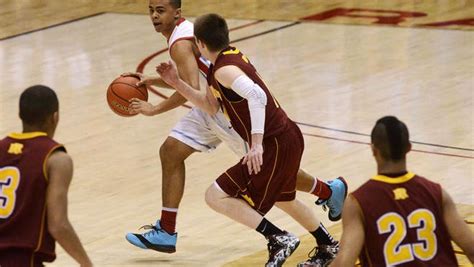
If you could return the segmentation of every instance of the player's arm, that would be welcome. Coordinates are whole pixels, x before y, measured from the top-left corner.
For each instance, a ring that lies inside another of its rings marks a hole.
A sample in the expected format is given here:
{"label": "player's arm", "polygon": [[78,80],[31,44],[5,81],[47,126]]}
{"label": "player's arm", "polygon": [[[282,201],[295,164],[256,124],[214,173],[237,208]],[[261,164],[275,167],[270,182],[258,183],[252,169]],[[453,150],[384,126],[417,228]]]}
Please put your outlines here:
{"label": "player's arm", "polygon": [[159,73],[163,80],[175,88],[179,93],[198,107],[210,114],[213,115],[217,112],[219,108],[219,104],[216,98],[210,93],[209,89],[201,91],[195,90],[191,85],[187,84],[184,80],[179,77],[177,67],[171,62],[166,63],[162,63],[156,67],[157,72]]}
{"label": "player's arm", "polygon": [[[193,50],[193,43],[188,40],[177,41],[171,48],[170,53],[172,59],[176,64],[179,76],[182,80],[193,88],[199,91],[199,70]],[[168,99],[164,100],[157,105],[153,105],[144,101],[141,101],[137,99],[133,99],[130,106],[133,111],[142,113],[151,116],[160,114],[180,106],[187,102],[186,98],[176,91]],[[169,85],[160,78],[158,79],[169,86]]]}
{"label": "player's arm", "polygon": [[68,189],[72,178],[73,168],[72,158],[66,153],[62,151],[56,151],[47,159],[47,167],[49,180],[46,198],[47,212],[48,229],[50,233],[59,244],[63,247],[66,252],[82,266],[93,266],[68,218]]}
{"label": "player's arm", "polygon": [[444,190],[442,191],[443,207],[443,215],[446,226],[451,238],[464,252],[471,262],[474,262],[474,235],[457,211],[456,207],[452,199],[448,193]]}
{"label": "player's arm", "polygon": [[[193,50],[193,43],[188,40],[183,40],[175,43],[171,48],[170,53],[172,60],[176,63],[176,67],[178,71],[179,76],[182,80],[193,88],[199,91],[199,70]],[[188,100],[180,94],[180,93],[176,91],[167,99],[161,102],[156,106],[156,110],[160,113],[173,109],[182,105]]]}
{"label": "player's arm", "polygon": [[343,228],[340,246],[340,249],[335,259],[330,266],[333,267],[353,267],[356,262],[364,243],[365,236],[361,210],[358,203],[352,195],[349,195],[344,204],[342,216],[342,220]]}
{"label": "player's arm", "polygon": [[231,65],[227,65],[216,70],[215,75],[216,80],[226,88],[230,88],[242,97],[247,100],[250,114],[251,124],[251,149],[243,159],[242,163],[247,165],[250,174],[259,172],[263,163],[263,146],[262,146],[264,131],[267,98],[263,89],[246,75],[241,69],[236,66]]}
{"label": "player's arm", "polygon": [[137,77],[141,80],[135,85],[139,86],[146,85],[151,85],[159,87],[169,89],[173,89],[174,91],[174,88],[169,85],[162,80],[159,76],[149,76],[139,72],[127,72],[120,75],[124,77],[131,76]]}

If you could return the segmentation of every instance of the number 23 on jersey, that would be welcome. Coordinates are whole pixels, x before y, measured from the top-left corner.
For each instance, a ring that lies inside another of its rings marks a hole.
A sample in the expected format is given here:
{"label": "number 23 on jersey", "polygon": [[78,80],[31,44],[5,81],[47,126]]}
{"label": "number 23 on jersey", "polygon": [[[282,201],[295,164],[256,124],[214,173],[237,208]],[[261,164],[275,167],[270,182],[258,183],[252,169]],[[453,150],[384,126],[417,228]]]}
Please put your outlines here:
{"label": "number 23 on jersey", "polygon": [[[383,250],[385,261],[387,266],[391,266],[412,261],[416,259],[423,261],[429,261],[437,254],[437,239],[434,232],[436,229],[436,221],[432,211],[425,209],[417,209],[409,214],[406,220],[399,214],[395,212],[390,212],[386,213],[377,220],[377,226],[379,234],[384,234],[391,233],[385,242]],[[407,224],[409,228],[416,228],[417,236],[417,242],[401,245],[407,234]]]}

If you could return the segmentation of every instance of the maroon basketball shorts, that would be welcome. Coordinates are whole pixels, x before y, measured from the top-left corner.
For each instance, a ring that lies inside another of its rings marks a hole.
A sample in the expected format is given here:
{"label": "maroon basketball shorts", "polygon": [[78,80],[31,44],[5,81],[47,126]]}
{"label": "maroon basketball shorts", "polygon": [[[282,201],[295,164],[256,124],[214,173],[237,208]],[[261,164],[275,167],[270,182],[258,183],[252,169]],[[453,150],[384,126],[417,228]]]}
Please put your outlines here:
{"label": "maroon basketball shorts", "polygon": [[247,164],[242,165],[242,160],[217,178],[216,182],[224,192],[233,197],[244,199],[251,206],[261,214],[265,214],[271,209],[275,202],[284,201],[290,201],[295,199],[296,191],[296,179],[304,147],[304,143],[302,134],[295,122],[289,121],[287,130],[277,136],[265,138],[263,142],[264,153],[263,154],[263,163],[260,173],[249,175]]}
{"label": "maroon basketball shorts", "polygon": [[27,267],[25,266],[32,267],[44,267],[42,261],[37,260],[33,255],[33,250],[13,249],[7,249],[5,250],[0,250],[0,266],[3,267]]}

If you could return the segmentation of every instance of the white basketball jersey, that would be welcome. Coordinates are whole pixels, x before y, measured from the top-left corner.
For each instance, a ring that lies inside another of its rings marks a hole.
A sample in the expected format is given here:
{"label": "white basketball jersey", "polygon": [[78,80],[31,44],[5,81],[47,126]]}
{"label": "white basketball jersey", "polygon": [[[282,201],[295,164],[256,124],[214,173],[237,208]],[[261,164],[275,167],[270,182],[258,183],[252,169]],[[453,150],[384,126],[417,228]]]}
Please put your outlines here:
{"label": "white basketball jersey", "polygon": [[171,48],[174,43],[179,40],[185,39],[186,40],[190,40],[194,39],[193,28],[194,30],[193,23],[183,18],[182,18],[180,19],[179,19],[168,41],[168,47]]}
{"label": "white basketball jersey", "polygon": [[[180,141],[199,151],[211,151],[220,143],[224,141],[240,158],[244,156],[248,150],[248,145],[237,133],[231,126],[229,122],[226,118],[221,109],[214,115],[212,116],[197,108],[193,108],[188,114],[179,121],[169,135]],[[194,41],[194,26],[192,22],[181,18],[177,23],[168,41],[168,47],[170,50],[175,43],[181,40],[189,40]],[[201,56],[196,59],[200,71],[205,80],[209,71],[210,61]],[[202,83],[208,83],[204,81]]]}
{"label": "white basketball jersey", "polygon": [[[181,40],[194,40],[194,27],[193,23],[181,17],[178,21],[168,41],[168,47],[169,49],[177,42]],[[198,59],[196,59],[201,73],[205,77],[207,77],[208,70],[211,62],[202,56]]]}

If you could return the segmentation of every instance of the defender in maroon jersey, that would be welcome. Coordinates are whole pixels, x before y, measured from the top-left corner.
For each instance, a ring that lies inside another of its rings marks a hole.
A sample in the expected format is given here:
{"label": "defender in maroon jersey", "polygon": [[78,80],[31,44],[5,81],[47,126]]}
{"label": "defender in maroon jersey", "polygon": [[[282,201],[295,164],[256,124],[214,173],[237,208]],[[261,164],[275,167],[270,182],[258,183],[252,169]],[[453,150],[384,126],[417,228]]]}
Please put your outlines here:
{"label": "defender in maroon jersey", "polygon": [[[214,114],[221,109],[239,135],[250,144],[250,149],[242,160],[224,172],[206,192],[206,201],[211,208],[259,232],[268,239],[269,258],[266,266],[281,266],[286,259],[298,246],[299,240],[293,235],[281,230],[263,217],[275,204],[298,221],[314,235],[319,246],[316,254],[300,266],[323,266],[328,264],[333,258],[338,249],[338,244],[330,235],[311,210],[295,198],[296,179],[304,147],[304,142],[301,132],[295,123],[290,120],[270,92],[247,57],[237,49],[229,46],[229,41],[227,25],[224,19],[214,14],[200,16],[196,21],[194,31],[197,45],[202,55],[212,62],[207,80],[209,86],[206,92],[198,92],[179,78],[176,68],[170,63],[163,63],[156,68],[163,80],[172,86],[185,97],[196,105],[210,114]],[[345,198],[345,190],[341,190],[341,201]]]}
{"label": "defender in maroon jersey", "polygon": [[55,239],[59,242],[67,252],[83,266],[91,266],[91,263],[67,217],[67,191],[72,175],[72,162],[64,147],[52,139],[58,122],[58,100],[53,90],[44,86],[37,85],[26,89],[20,97],[20,115],[23,125],[23,133],[13,133],[0,141],[0,266],[10,267],[43,266],[42,262],[52,262],[56,258],[55,251]]}
{"label": "defender in maroon jersey", "polygon": [[464,251],[471,262],[474,260],[474,236],[458,213],[452,200],[440,185],[406,170],[406,155],[411,149],[408,130],[405,124],[391,115],[378,120],[371,134],[373,154],[376,160],[378,168],[378,174],[355,191],[350,196],[346,201],[343,213],[343,233],[341,241],[341,249],[332,266],[353,266],[358,256],[363,266],[458,266],[456,258],[450,240],[454,240]]}
{"label": "defender in maroon jersey", "polygon": [[[179,206],[183,195],[185,182],[185,160],[194,152],[212,151],[222,142],[226,143],[238,157],[243,157],[246,153],[248,144],[237,133],[226,118],[221,110],[211,115],[197,107],[193,107],[189,113],[181,119],[171,131],[170,135],[160,147],[160,156],[162,171],[162,207],[161,216],[151,228],[146,227],[147,231],[143,233],[127,233],[126,238],[131,244],[144,249],[151,249],[162,252],[175,253],[178,234],[176,230],[176,222]],[[199,83],[198,70],[204,77],[208,76],[210,61],[200,55],[193,33],[194,24],[182,17],[181,0],[149,0],[149,12],[151,21],[156,31],[166,38],[170,57],[175,62],[181,78],[195,89],[199,91]],[[297,172],[296,190],[316,195],[319,199],[314,203],[328,208],[328,216],[330,220],[337,221],[341,219],[342,205],[347,193],[347,185],[342,177],[325,182],[307,173],[302,169]],[[175,92],[168,98],[156,105],[135,98],[131,100],[130,107],[131,113],[141,113],[148,116],[157,115],[180,106],[187,101],[179,92]],[[139,85],[153,85],[161,87],[171,87],[159,77],[146,76],[141,73],[123,73],[124,76],[131,75],[140,77]]]}

